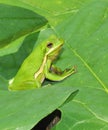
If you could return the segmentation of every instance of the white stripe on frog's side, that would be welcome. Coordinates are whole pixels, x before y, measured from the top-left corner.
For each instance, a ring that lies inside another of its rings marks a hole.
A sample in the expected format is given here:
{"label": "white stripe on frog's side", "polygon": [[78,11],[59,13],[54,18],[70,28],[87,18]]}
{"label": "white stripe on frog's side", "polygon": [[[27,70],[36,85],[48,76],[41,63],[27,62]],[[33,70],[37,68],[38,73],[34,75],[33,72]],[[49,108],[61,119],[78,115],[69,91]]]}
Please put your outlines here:
{"label": "white stripe on frog's side", "polygon": [[[35,73],[34,77],[35,79],[43,72],[44,66],[46,62],[47,58],[47,55],[45,55],[43,62],[41,66],[37,72]],[[43,78],[41,82],[43,82],[44,79]]]}
{"label": "white stripe on frog's side", "polygon": [[[36,79],[41,73],[42,75],[43,69],[44,71],[44,67],[45,65],[47,60],[47,56],[52,52],[61,46],[62,46],[61,43],[60,45],[55,47],[56,48],[52,48],[46,53],[42,64],[38,71],[34,74],[34,78]],[[43,77],[41,81],[41,83],[42,83],[45,77]]]}

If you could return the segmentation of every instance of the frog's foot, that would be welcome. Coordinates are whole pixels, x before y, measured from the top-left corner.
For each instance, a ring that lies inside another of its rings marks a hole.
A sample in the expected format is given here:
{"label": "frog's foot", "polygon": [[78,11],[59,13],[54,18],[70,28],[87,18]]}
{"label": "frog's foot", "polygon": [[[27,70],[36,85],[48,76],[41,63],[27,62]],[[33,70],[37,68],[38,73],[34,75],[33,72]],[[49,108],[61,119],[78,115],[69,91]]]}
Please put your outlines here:
{"label": "frog's foot", "polygon": [[66,68],[63,72],[60,68],[55,67],[57,66],[52,65],[50,68],[49,72],[48,70],[47,73],[45,75],[46,78],[53,81],[58,81],[62,80],[71,75],[75,73],[76,71],[76,66],[71,67],[73,68],[67,69]]}

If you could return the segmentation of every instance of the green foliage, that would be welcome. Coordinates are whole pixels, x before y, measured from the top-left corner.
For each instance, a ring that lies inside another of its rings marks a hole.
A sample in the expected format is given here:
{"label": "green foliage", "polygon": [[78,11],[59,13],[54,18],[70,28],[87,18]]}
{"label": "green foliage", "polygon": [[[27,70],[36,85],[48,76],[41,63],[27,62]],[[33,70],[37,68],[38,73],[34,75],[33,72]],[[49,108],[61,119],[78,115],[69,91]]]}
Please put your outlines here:
{"label": "green foliage", "polygon": [[[18,47],[20,47],[26,35],[33,32],[42,27],[47,23],[47,20],[43,17],[37,14],[30,10],[19,7],[13,6],[9,6],[4,4],[0,4],[0,36],[0,55],[7,55],[9,53],[15,52],[15,49],[17,52]],[[13,47],[14,48],[13,50],[9,49]]]}
{"label": "green foliage", "polygon": [[[97,1],[85,5],[81,10],[80,8],[79,12],[65,21],[60,25],[57,28],[57,33],[59,30],[59,32],[66,41],[66,46],[69,54],[65,54],[66,53],[66,49],[65,49],[64,56],[62,55],[64,57],[71,59],[73,59],[66,63],[75,63],[78,67],[78,72],[74,77],[73,75],[73,79],[67,79],[67,81],[63,81],[68,83],[68,85],[72,85],[78,87],[79,91],[79,93],[73,101],[66,106],[65,105],[62,109],[65,111],[63,121],[60,125],[58,125],[57,129],[63,129],[63,128],[67,129],[71,122],[71,125],[69,129],[76,130],[80,130],[84,129],[89,130],[98,130],[100,129],[107,130],[108,126],[108,108],[107,110],[108,102],[107,103],[108,95],[108,82],[107,78],[108,72],[107,66],[108,62],[108,52],[107,54],[108,46],[107,42],[108,40],[108,12],[107,8],[108,6],[108,2],[95,2]],[[70,117],[66,115],[71,115],[71,117]],[[62,61],[59,62],[62,64]],[[64,59],[65,63],[66,59]],[[66,121],[68,120],[69,122]]]}
{"label": "green foliage", "polygon": [[[67,97],[72,96],[71,93],[75,90],[71,87],[52,87],[48,86],[50,87],[45,87],[41,89],[37,89],[28,91],[14,92],[4,91],[0,91],[1,98],[0,99],[0,103],[2,104],[0,107],[0,123],[1,121],[0,129],[2,130],[6,129],[13,130],[17,129],[24,130],[29,130],[40,120],[47,115],[53,111],[57,108],[60,107],[61,104],[64,103],[67,98]],[[59,93],[63,92],[62,93],[62,94]]]}
{"label": "green foliage", "polygon": [[[51,84],[51,87],[47,87],[31,91],[27,91],[11,93],[6,90],[7,84],[7,79],[11,78],[14,76],[22,62],[31,51],[36,41],[38,42],[42,40],[49,32],[47,29],[39,34],[35,32],[31,37],[27,38],[26,35],[32,33],[29,30],[26,34],[20,35],[15,35],[17,39],[13,39],[8,38],[11,42],[5,42],[5,46],[9,46],[12,42],[14,46],[10,46],[10,51],[5,51],[6,47],[2,46],[0,53],[1,57],[0,58],[0,89],[1,87],[0,96],[1,94],[0,102],[1,104],[0,121],[2,125],[0,125],[0,129],[8,128],[12,129],[19,128],[24,130],[32,128],[38,121],[44,117],[57,108],[59,108],[62,112],[62,121],[56,125],[54,129],[59,130],[100,130],[98,129],[107,130],[108,128],[108,108],[107,110],[108,102],[108,82],[107,78],[108,72],[107,66],[108,58],[107,49],[108,51],[108,9],[107,11],[108,4],[108,0],[81,0],[57,1],[50,1],[44,2],[36,0],[22,0],[21,2],[16,0],[3,0],[5,1],[0,0],[1,3],[7,3],[11,5],[15,5],[27,8],[44,16],[49,20],[50,25],[53,25],[54,31],[65,40],[65,45],[63,50],[58,60],[55,64],[63,69],[67,66],[77,65],[78,72],[65,80],[61,82],[45,82],[45,84]],[[70,95],[74,96],[73,92],[79,88],[79,94],[73,99],[67,100]],[[6,35],[13,35],[17,33],[7,31]],[[20,29],[24,29],[21,23],[17,28],[21,33]],[[25,20],[23,25],[27,27],[28,24],[26,20]],[[30,22],[28,27],[32,28],[32,22]],[[39,22],[42,26],[46,24],[46,19],[43,24]],[[67,103],[68,104],[63,105],[65,101],[71,101]],[[33,43],[30,47],[28,43]],[[23,44],[23,48],[18,49]],[[5,26],[10,28],[9,24]],[[27,41],[25,45],[23,41]],[[19,28],[20,25],[23,28]],[[21,52],[23,55],[20,56]],[[27,11],[32,14],[32,12]],[[28,40],[23,40],[26,38]],[[11,54],[13,52],[17,53]],[[10,23],[14,21],[12,20]],[[32,31],[34,32],[38,30]],[[5,35],[5,33],[1,35]],[[17,120],[15,120],[17,116]]]}

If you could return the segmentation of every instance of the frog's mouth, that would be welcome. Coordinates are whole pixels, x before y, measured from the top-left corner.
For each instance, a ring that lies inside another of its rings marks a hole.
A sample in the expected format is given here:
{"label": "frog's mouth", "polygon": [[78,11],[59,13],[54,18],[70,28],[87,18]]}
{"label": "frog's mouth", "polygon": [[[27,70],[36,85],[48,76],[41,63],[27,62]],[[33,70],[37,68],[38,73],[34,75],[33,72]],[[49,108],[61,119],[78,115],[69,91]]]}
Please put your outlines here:
{"label": "frog's mouth", "polygon": [[47,53],[48,59],[53,60],[55,60],[59,54],[61,49],[63,45],[63,42],[60,42],[62,43],[57,46],[53,48]]}

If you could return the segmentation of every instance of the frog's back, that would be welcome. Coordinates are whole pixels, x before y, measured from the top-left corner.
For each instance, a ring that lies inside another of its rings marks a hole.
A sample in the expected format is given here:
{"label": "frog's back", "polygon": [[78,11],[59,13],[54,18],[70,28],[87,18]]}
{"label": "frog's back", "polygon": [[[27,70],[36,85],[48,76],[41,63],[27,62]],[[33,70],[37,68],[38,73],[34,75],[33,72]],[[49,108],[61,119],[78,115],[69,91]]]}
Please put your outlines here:
{"label": "frog's back", "polygon": [[24,82],[29,81],[33,81],[34,79],[34,75],[39,69],[42,63],[44,58],[44,54],[40,47],[38,46],[24,61],[20,68],[20,69],[16,75],[14,79],[14,80],[10,86],[12,87],[10,88],[14,87],[18,87]]}

